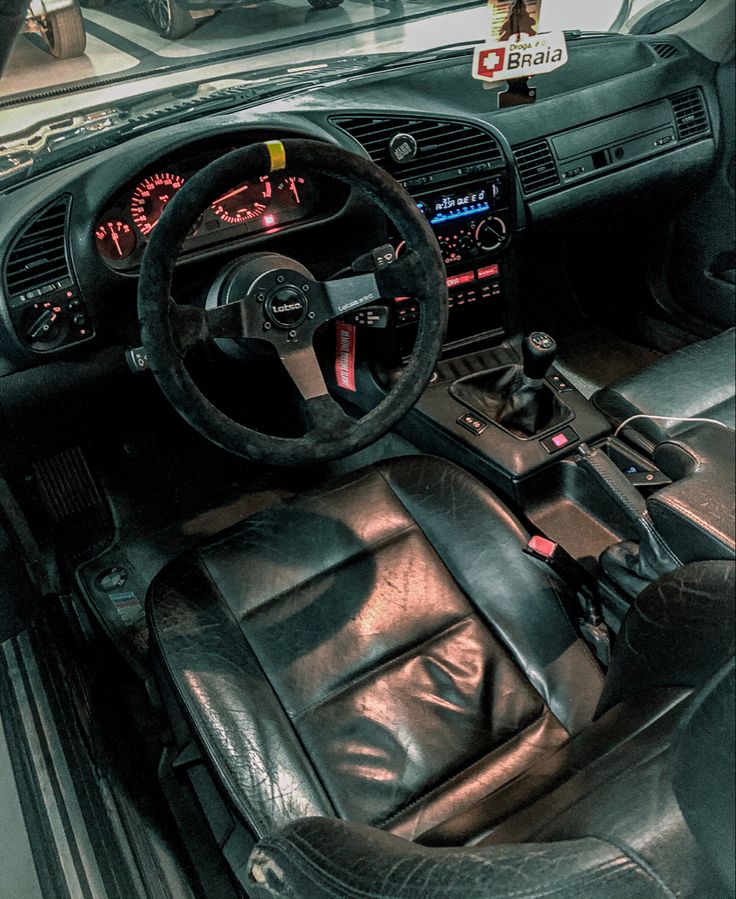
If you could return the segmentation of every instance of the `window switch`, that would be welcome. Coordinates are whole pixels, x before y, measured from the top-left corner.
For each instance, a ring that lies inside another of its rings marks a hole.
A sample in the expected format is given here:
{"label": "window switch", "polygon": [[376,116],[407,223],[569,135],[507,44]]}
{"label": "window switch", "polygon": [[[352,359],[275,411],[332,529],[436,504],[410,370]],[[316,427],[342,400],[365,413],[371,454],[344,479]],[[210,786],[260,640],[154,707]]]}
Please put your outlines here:
{"label": "window switch", "polygon": [[457,419],[457,423],[462,427],[471,433],[477,436],[481,435],[488,428],[488,423],[472,413],[468,412]]}

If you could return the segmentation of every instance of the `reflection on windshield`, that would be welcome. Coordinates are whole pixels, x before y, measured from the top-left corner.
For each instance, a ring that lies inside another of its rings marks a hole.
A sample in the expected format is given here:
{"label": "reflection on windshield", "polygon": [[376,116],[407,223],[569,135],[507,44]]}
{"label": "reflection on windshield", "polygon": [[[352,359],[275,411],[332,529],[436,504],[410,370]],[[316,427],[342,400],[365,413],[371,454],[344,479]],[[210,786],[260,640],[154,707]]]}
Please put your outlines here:
{"label": "reflection on windshield", "polygon": [[[0,81],[0,110],[38,96],[45,90],[61,88],[72,89],[109,84],[118,78],[130,81],[140,77],[235,58],[262,67],[267,56],[269,65],[301,64],[316,59],[366,55],[387,51],[416,51],[458,40],[485,39],[490,26],[486,0],[404,0],[213,0],[214,8],[198,9],[204,0],[42,0],[0,0],[0,65],[4,55],[10,57]],[[646,8],[667,4],[669,0],[543,0],[540,30],[570,29],[605,31]],[[20,24],[21,34],[10,49],[9,38]]]}

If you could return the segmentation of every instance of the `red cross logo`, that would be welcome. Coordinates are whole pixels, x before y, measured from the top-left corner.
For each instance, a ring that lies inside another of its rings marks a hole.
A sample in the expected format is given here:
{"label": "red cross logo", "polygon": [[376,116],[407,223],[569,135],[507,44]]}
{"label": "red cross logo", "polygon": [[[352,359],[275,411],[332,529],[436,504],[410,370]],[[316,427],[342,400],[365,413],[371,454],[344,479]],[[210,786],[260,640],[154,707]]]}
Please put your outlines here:
{"label": "red cross logo", "polygon": [[494,49],[483,50],[479,53],[478,60],[478,75],[489,77],[504,68],[505,62],[506,48],[498,48]]}

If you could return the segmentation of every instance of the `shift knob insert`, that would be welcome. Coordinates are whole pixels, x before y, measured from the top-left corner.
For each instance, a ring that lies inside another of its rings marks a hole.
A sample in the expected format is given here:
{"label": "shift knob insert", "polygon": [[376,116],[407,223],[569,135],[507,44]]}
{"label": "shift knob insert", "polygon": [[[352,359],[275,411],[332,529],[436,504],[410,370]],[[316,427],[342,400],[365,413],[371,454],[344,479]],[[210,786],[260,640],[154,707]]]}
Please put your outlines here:
{"label": "shift knob insert", "polygon": [[537,331],[526,337],[522,343],[523,368],[526,378],[537,381],[544,379],[557,355],[557,346],[555,340],[546,333]]}

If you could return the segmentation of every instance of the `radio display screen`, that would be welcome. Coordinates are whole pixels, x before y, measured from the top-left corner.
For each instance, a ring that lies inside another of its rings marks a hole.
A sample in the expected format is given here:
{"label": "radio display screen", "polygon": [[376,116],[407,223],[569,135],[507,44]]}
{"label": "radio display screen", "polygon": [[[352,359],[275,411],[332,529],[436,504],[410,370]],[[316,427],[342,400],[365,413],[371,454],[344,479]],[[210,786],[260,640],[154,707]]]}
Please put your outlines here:
{"label": "radio display screen", "polygon": [[477,215],[486,215],[498,208],[502,202],[502,188],[500,179],[494,179],[488,183],[470,188],[466,186],[428,195],[418,201],[418,205],[429,221],[432,226],[440,225],[455,220]]}

